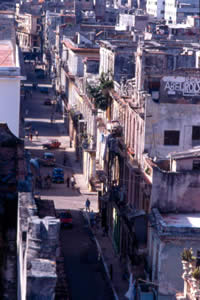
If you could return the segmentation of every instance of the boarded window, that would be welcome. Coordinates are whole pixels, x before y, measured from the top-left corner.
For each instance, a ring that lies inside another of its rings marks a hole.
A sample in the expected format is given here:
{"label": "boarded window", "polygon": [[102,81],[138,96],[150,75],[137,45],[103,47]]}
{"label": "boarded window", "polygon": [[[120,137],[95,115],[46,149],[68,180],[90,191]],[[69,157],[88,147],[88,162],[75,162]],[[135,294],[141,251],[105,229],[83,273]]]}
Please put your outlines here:
{"label": "boarded window", "polygon": [[200,160],[193,160],[193,170],[200,170]]}
{"label": "boarded window", "polygon": [[170,131],[164,131],[164,145],[174,146],[178,146],[179,145],[179,141],[180,131],[168,130]]}

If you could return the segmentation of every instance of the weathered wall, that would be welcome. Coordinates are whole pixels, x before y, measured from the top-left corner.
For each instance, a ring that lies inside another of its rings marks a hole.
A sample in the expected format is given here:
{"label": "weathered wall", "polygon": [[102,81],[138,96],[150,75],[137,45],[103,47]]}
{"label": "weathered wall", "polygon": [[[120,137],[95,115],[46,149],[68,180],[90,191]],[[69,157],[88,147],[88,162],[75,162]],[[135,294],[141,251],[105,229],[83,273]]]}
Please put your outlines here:
{"label": "weathered wall", "polygon": [[31,193],[20,193],[19,192],[17,237],[18,261],[18,300],[35,299],[54,299],[55,295],[55,290],[57,278],[56,269],[56,260],[58,245],[60,224],[59,220],[53,217],[47,217],[40,219],[37,215],[37,209]]}
{"label": "weathered wall", "polygon": [[69,49],[68,64],[69,72],[73,75],[82,77],[84,74],[84,66],[83,59],[88,56],[93,57],[97,57],[98,55],[98,53],[90,53],[90,51],[88,48],[88,52],[81,54],[82,53],[77,54],[70,50]]}
{"label": "weathered wall", "polygon": [[[187,150],[192,148],[192,126],[199,126],[200,105],[194,104],[180,104],[160,103],[156,103],[149,98],[146,102],[146,116],[145,139],[145,149],[149,154],[150,157],[166,158],[167,155],[172,152]],[[176,130],[180,131],[179,146],[170,146],[164,145],[164,130]]]}
{"label": "weathered wall", "polygon": [[183,270],[181,260],[181,254],[184,248],[192,248],[194,252],[194,256],[199,248],[199,243],[200,241],[197,237],[194,241],[192,238],[183,239],[179,239],[175,238],[172,240],[167,240],[160,243],[159,248],[160,249],[159,254],[158,273],[159,289],[159,293],[163,295],[174,295],[178,292],[182,292],[184,283],[182,277]]}
{"label": "weathered wall", "polygon": [[185,171],[192,170],[193,168],[193,160],[192,158],[189,158],[185,159],[180,159],[175,161],[175,160],[173,161],[172,166],[172,171],[174,172],[178,171],[182,171],[187,170]]}
{"label": "weathered wall", "polygon": [[125,76],[124,77],[127,79],[133,78],[135,75],[135,58],[132,51],[127,51],[125,48],[124,50],[120,52],[115,55],[114,77],[115,78],[113,79],[120,83],[121,77]]}
{"label": "weathered wall", "polygon": [[200,175],[199,171],[186,171],[182,173],[175,173],[162,171],[157,168],[154,168],[153,171],[152,192],[151,197],[151,208],[158,208],[160,212],[200,212],[200,203],[199,199],[200,189]]}
{"label": "weathered wall", "polygon": [[199,88],[200,81],[199,77],[174,76],[164,76],[161,81],[160,94],[160,102],[169,102],[173,103],[177,101],[177,100],[182,102],[179,103],[199,103],[200,101],[200,86]]}
{"label": "weathered wall", "polygon": [[100,59],[99,74],[101,75],[102,72],[107,73],[109,70],[113,75],[114,71],[114,65],[115,55],[111,50],[107,49],[104,47],[100,47]]}

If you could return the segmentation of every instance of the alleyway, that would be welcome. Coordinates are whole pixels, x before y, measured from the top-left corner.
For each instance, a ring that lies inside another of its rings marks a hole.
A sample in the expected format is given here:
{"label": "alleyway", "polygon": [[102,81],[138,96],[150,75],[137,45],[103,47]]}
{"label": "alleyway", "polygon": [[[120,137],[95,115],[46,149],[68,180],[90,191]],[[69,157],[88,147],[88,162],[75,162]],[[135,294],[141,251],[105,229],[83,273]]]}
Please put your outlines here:
{"label": "alleyway", "polygon": [[[82,299],[87,300],[101,300],[113,299],[112,292],[107,282],[102,263],[98,259],[98,253],[89,228],[83,217],[82,212],[85,204],[85,200],[89,197],[91,204],[91,209],[97,212],[97,195],[94,193],[89,193],[85,185],[85,182],[81,172],[79,164],[75,160],[74,148],[69,148],[69,137],[65,134],[66,130],[63,120],[58,112],[54,112],[55,123],[51,124],[50,118],[52,113],[53,107],[44,105],[44,101],[47,97],[53,99],[53,93],[48,95],[42,93],[37,89],[32,96],[26,99],[23,109],[26,113],[25,120],[25,127],[31,126],[33,132],[37,130],[39,134],[38,138],[33,135],[32,142],[25,137],[25,142],[26,146],[30,151],[32,157],[42,158],[44,151],[41,145],[48,140],[56,138],[61,142],[61,149],[48,151],[46,152],[54,152],[56,159],[56,166],[64,169],[65,179],[65,184],[52,184],[51,189],[44,189],[34,191],[40,193],[42,199],[48,199],[53,200],[58,214],[62,210],[70,209],[72,213],[74,225],[72,229],[61,229],[61,242],[63,247],[65,270],[69,283],[71,294],[73,300],[78,300]],[[74,173],[78,189],[74,190],[66,187],[66,178],[72,174]],[[41,167],[41,174],[43,177],[50,173],[51,176],[53,167]],[[64,152],[67,156],[67,161],[65,167],[63,164]]]}

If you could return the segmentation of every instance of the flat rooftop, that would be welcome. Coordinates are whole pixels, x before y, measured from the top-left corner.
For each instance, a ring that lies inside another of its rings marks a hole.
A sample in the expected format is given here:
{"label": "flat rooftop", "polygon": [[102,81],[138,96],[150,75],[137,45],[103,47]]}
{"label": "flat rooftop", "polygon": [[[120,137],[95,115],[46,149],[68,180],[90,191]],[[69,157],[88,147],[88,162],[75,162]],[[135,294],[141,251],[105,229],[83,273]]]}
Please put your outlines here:
{"label": "flat rooftop", "polygon": [[200,213],[191,213],[189,214],[161,214],[161,216],[164,222],[166,227],[182,227],[187,228],[185,227],[192,228],[200,228]]}
{"label": "flat rooftop", "polygon": [[15,67],[14,55],[14,51],[13,47],[11,43],[1,42],[0,43],[0,68],[5,67]]}

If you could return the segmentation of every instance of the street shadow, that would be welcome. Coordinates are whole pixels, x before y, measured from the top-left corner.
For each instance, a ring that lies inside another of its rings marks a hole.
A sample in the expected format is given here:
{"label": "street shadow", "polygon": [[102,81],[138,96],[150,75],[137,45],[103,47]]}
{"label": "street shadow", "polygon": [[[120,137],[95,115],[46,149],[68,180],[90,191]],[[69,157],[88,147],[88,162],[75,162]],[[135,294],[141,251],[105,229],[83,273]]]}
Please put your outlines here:
{"label": "street shadow", "polygon": [[[104,267],[95,242],[94,236],[89,226],[87,220],[83,216],[81,210],[77,210],[71,209],[73,228],[62,228],[60,232],[60,239],[63,253],[65,253],[64,258],[65,272],[68,279],[71,299],[80,300],[84,293],[84,299],[91,300],[97,299],[100,300],[110,300],[114,299],[113,294],[106,276]],[[61,210],[56,210],[58,217]],[[77,281],[78,283],[78,289],[77,286]]]}

